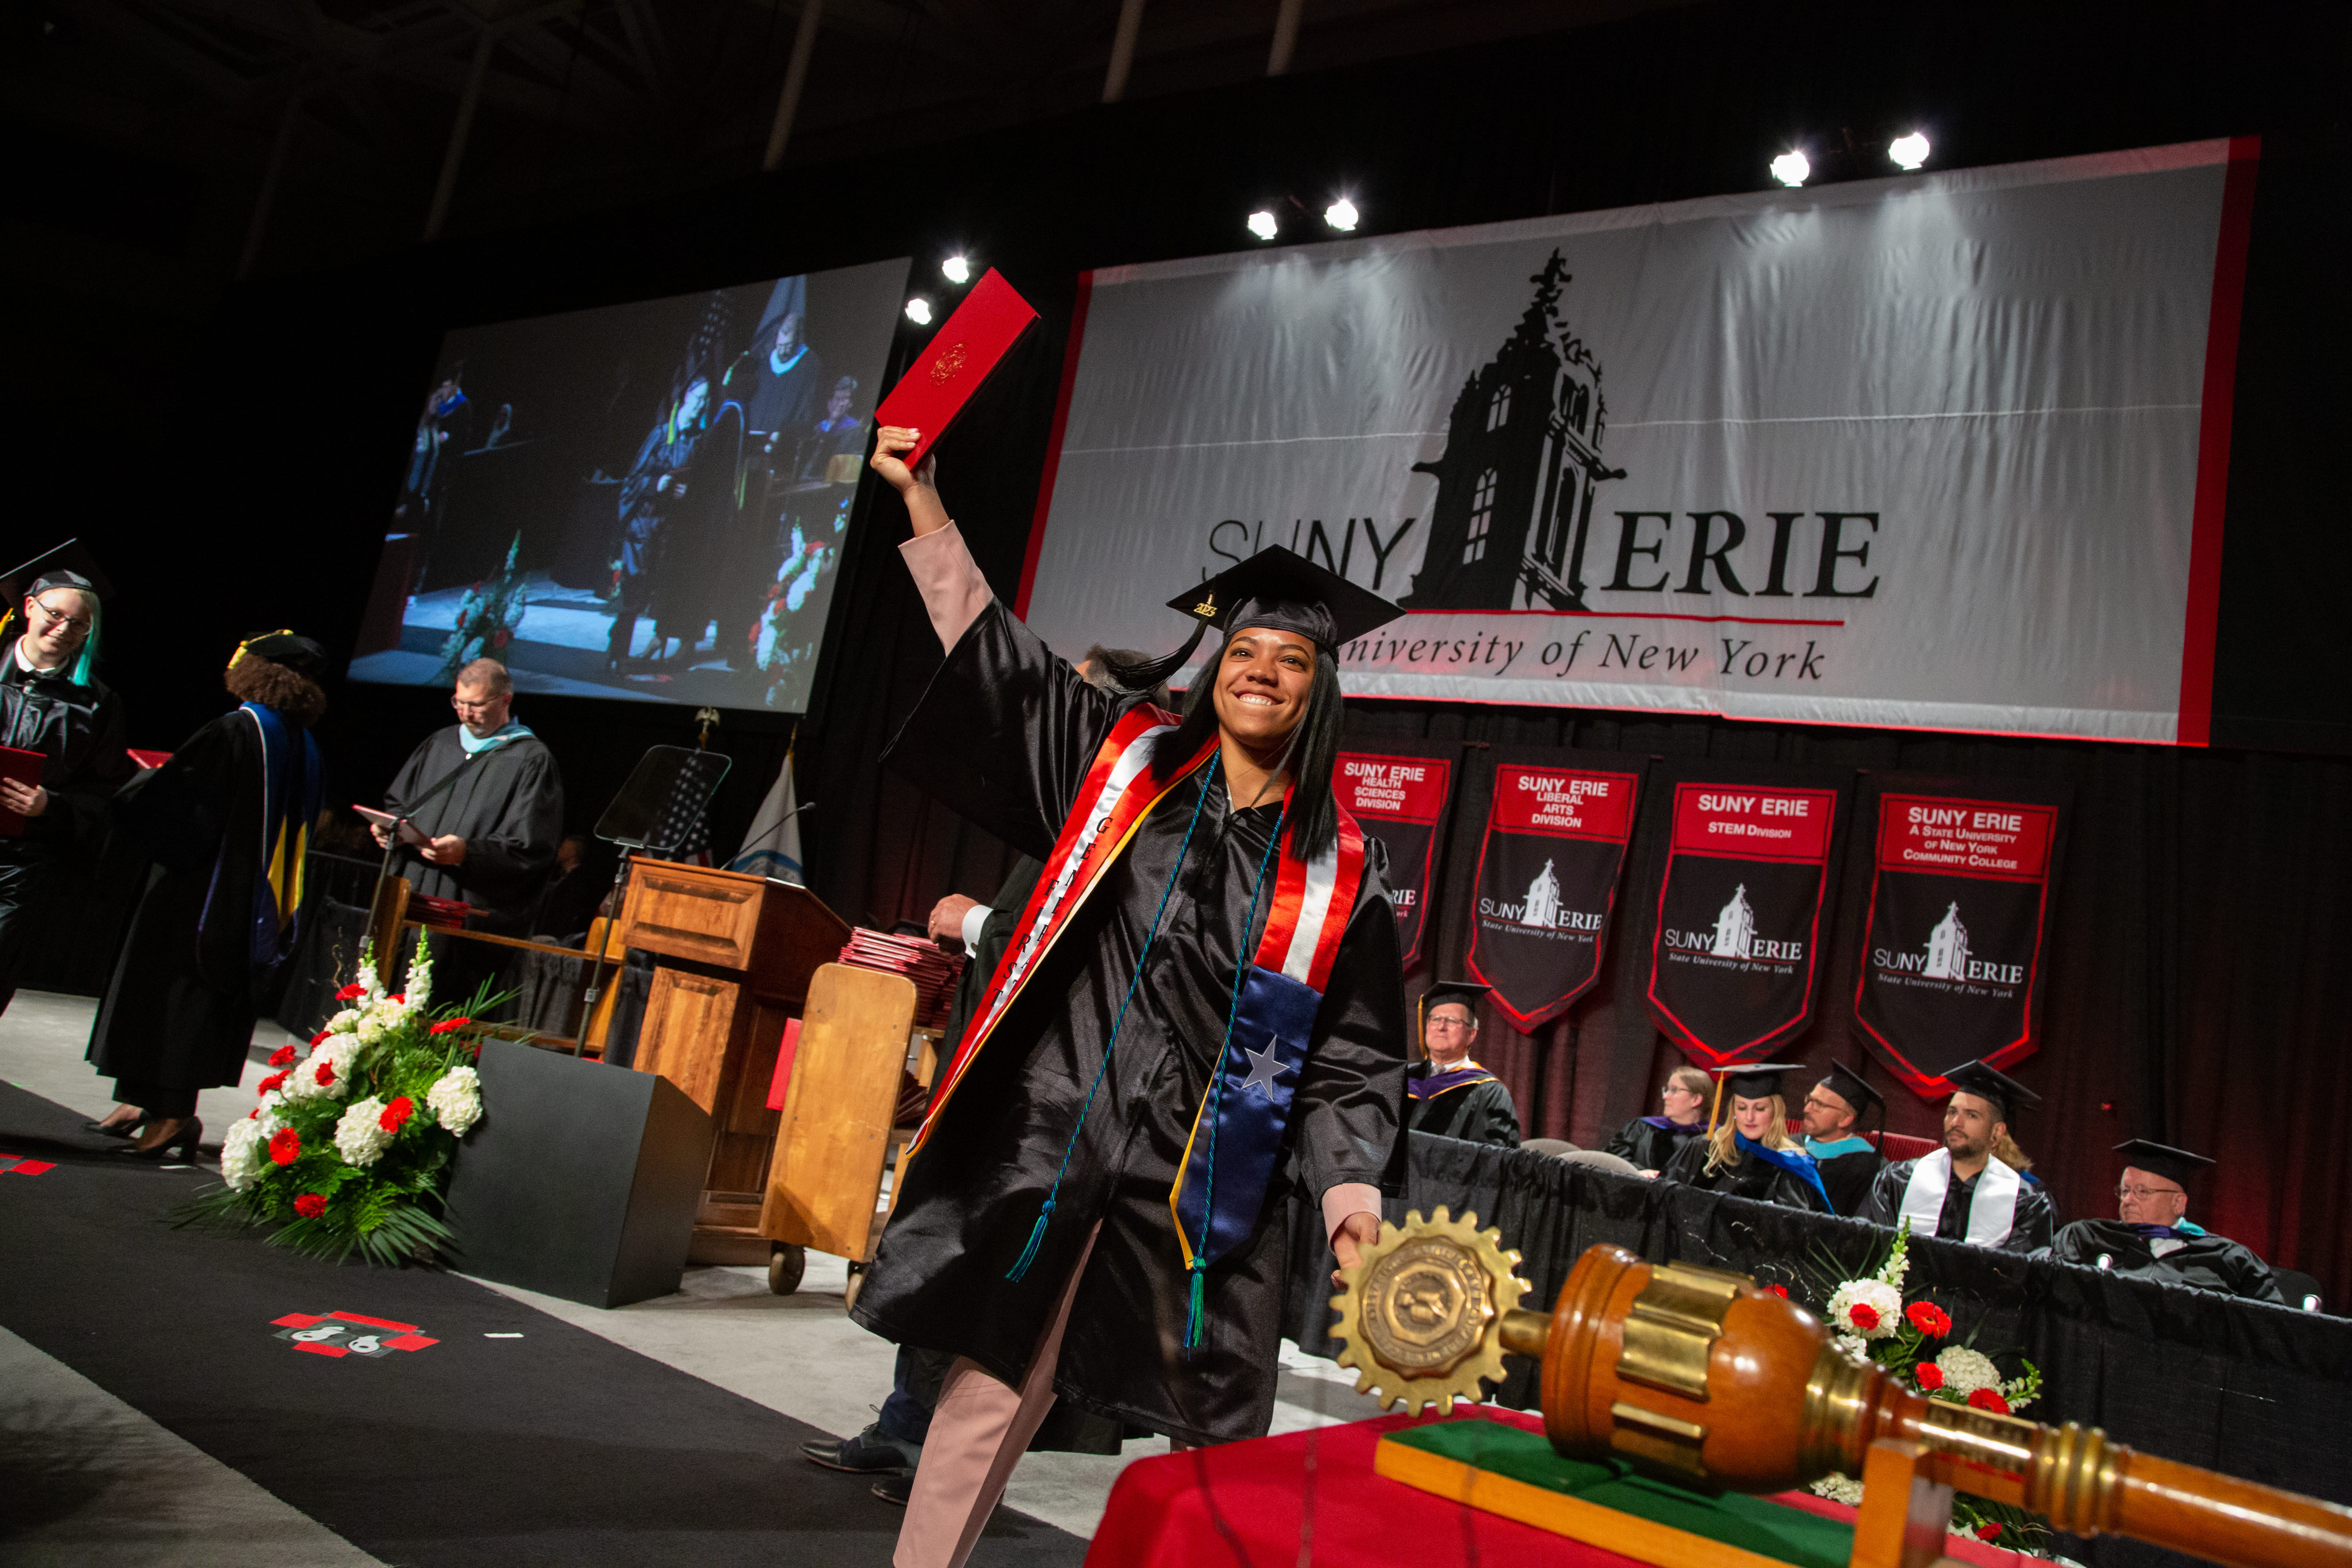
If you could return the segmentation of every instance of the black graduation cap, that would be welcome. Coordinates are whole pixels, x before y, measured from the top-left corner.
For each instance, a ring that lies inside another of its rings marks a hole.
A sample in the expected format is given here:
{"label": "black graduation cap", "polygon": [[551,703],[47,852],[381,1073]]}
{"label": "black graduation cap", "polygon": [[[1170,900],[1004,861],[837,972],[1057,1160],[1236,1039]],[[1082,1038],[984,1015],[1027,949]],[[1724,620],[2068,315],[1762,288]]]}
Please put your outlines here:
{"label": "black graduation cap", "polygon": [[1433,983],[1419,1000],[1417,1015],[1422,1035],[1425,1035],[1428,1010],[1439,1004],[1451,1001],[1463,1003],[1470,1008],[1474,1023],[1477,1016],[1476,1009],[1481,999],[1490,993],[1492,987],[1476,982],[1440,980]]}
{"label": "black graduation cap", "polygon": [[2125,1154],[2127,1166],[2144,1171],[2173,1182],[2185,1190],[2191,1177],[2217,1163],[2213,1159],[2143,1139],[2134,1139],[2115,1146],[2116,1152]]}
{"label": "black graduation cap", "polygon": [[315,679],[325,668],[326,657],[324,648],[314,640],[288,630],[278,630],[249,638],[240,644],[237,655],[229,661],[233,667],[237,658],[248,654],[267,659],[305,676]]}
{"label": "black graduation cap", "polygon": [[1879,1107],[1883,1114],[1885,1100],[1857,1072],[1840,1062],[1832,1062],[1828,1074],[1820,1080],[1817,1086],[1826,1088],[1844,1100],[1857,1114],[1857,1119],[1872,1106]]}
{"label": "black graduation cap", "polygon": [[1956,1091],[1964,1091],[1992,1102],[2000,1120],[2007,1122],[2015,1110],[2038,1108],[2042,1097],[2003,1074],[1979,1061],[1971,1061],[1948,1070],[1943,1076]]}
{"label": "black graduation cap", "polygon": [[1781,1074],[1802,1070],[1801,1064],[1769,1063],[1742,1063],[1708,1069],[1718,1079],[1719,1087],[1727,1084],[1734,1095],[1754,1099],[1781,1094]]}
{"label": "black graduation cap", "polygon": [[102,600],[111,597],[114,588],[89,549],[77,538],[71,538],[0,574],[0,587],[4,587],[9,608],[15,607],[15,601],[30,594],[34,584],[47,577],[79,578],[53,585],[87,586]]}
{"label": "black graduation cap", "polygon": [[1200,620],[1204,626],[1228,633],[1239,626],[1261,626],[1298,632],[1329,652],[1404,614],[1400,605],[1282,546],[1269,547],[1168,602],[1170,606]]}

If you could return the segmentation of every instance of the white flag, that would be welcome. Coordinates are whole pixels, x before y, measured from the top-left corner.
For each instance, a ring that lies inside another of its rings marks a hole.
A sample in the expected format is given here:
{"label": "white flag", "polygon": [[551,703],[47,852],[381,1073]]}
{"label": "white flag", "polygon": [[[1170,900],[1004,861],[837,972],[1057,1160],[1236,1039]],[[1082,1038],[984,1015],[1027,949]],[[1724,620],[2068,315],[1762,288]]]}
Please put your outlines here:
{"label": "white flag", "polygon": [[791,755],[789,752],[776,780],[761,804],[738,855],[725,868],[731,871],[745,872],[799,884],[803,882],[802,852]]}

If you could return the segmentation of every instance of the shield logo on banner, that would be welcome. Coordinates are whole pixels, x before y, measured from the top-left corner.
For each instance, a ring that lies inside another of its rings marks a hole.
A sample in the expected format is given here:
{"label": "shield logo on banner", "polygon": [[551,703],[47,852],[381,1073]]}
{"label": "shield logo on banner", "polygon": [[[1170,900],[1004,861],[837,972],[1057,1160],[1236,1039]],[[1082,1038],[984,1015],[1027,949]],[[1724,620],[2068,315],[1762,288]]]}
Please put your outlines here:
{"label": "shield logo on banner", "polygon": [[1467,966],[1472,976],[1490,986],[1495,1002],[1517,1030],[1528,1034],[1564,1011],[1597,980],[1638,792],[1638,773],[1497,763],[1476,877]]}
{"label": "shield logo on banner", "polygon": [[2031,1054],[2059,809],[2052,805],[1889,793],[1881,797],[1872,892],[1855,999],[1857,1022],[1906,1085],[1924,1097],[1947,1094],[1946,1069],[1974,1059],[2000,1068]]}
{"label": "shield logo on banner", "polygon": [[1402,965],[1409,970],[1421,955],[1433,880],[1436,840],[1444,817],[1452,772],[1452,763],[1440,758],[1342,752],[1335,758],[1334,784],[1339,799],[1370,836],[1380,838],[1389,856],[1388,884],[1398,921],[1398,942]]}
{"label": "shield logo on banner", "polygon": [[1675,786],[1669,852],[1660,890],[1648,998],[1659,1028],[1688,1053],[1719,1066],[1773,1046],[1802,1028],[1813,1007],[1827,868],[1840,795],[1836,789],[1683,782]]}

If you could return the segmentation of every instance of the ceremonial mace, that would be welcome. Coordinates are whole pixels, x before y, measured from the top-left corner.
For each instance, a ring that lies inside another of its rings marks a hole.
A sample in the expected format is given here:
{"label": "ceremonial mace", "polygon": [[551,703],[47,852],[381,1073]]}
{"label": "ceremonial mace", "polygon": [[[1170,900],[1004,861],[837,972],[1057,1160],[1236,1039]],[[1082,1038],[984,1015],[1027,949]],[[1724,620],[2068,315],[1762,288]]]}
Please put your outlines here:
{"label": "ceremonial mace", "polygon": [[[1549,1316],[1517,1307],[1529,1286],[1514,1272],[1521,1254],[1501,1249],[1499,1232],[1439,1208],[1428,1222],[1412,1213],[1402,1229],[1386,1223],[1333,1299],[1343,1364],[1359,1370],[1358,1390],[1418,1411],[1481,1398],[1480,1379],[1500,1380],[1505,1351],[1539,1360],[1544,1433],[1557,1452],[1580,1460],[1619,1458],[1669,1479],[1751,1493],[1781,1492],[1836,1471],[1864,1479],[1865,1504],[1857,1539],[1890,1528],[1922,1542],[1916,1494],[1932,1491],[1948,1519],[1949,1488],[2042,1514],[2062,1532],[2125,1535],[2244,1568],[2352,1567],[2352,1510],[2137,1452],[2074,1423],[2053,1427],[1921,1396],[1870,1362],[1838,1348],[1828,1327],[1795,1302],[1760,1289],[1747,1276],[1678,1264],[1653,1265],[1616,1245],[1594,1245],[1575,1264]],[[1874,1487],[1895,1496],[1892,1512],[1869,1506]],[[1940,1552],[1942,1524],[1927,1537]]]}

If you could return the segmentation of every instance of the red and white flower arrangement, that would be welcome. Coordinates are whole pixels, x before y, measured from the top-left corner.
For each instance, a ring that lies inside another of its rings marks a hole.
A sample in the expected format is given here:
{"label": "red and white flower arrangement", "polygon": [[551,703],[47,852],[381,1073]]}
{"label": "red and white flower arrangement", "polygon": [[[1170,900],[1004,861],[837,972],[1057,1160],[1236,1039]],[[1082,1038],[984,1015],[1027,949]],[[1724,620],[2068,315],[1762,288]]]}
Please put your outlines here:
{"label": "red and white flower arrangement", "polygon": [[373,1263],[388,1265],[432,1258],[449,1237],[437,1211],[457,1142],[482,1118],[482,1104],[469,1013],[484,1010],[482,995],[465,1006],[429,1011],[433,969],[428,942],[421,933],[404,994],[385,994],[367,947],[361,951],[357,977],[336,994],[342,1006],[311,1041],[307,1056],[289,1045],[273,1054],[256,1110],[229,1129],[221,1149],[223,1184],[193,1199],[185,1219],[278,1225],[272,1242],[337,1260],[356,1250]]}

